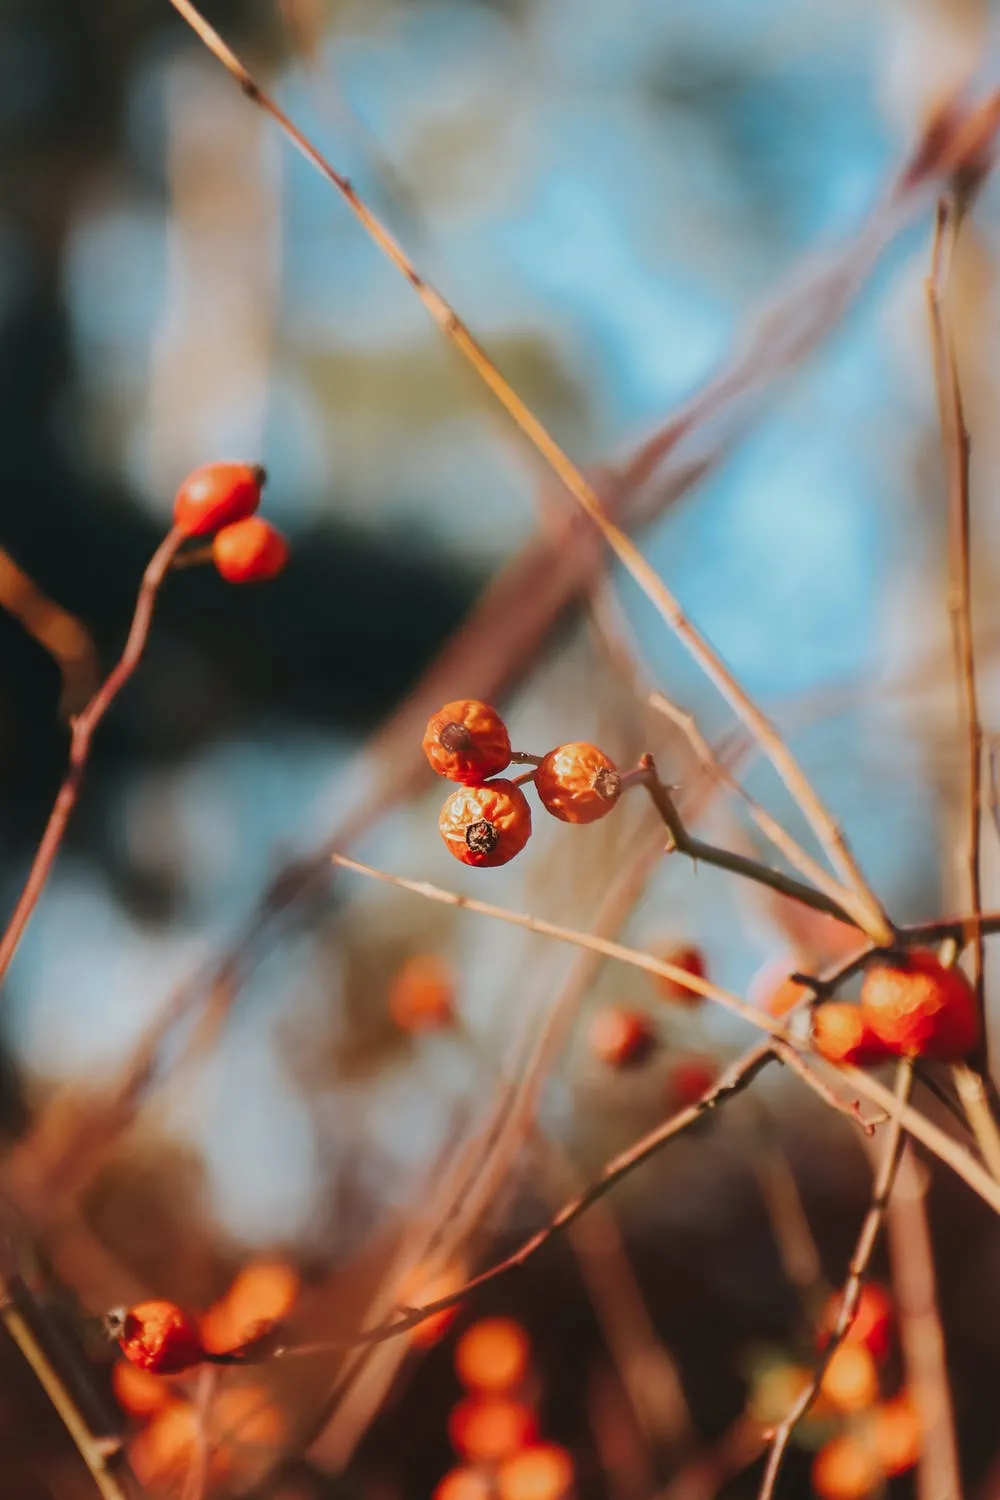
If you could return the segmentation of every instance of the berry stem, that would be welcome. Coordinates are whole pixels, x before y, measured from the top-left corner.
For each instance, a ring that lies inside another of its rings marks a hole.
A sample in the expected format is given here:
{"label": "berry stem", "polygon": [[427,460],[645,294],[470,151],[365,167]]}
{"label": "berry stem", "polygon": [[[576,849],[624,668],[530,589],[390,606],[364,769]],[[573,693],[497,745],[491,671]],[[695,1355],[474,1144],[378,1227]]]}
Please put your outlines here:
{"label": "berry stem", "polygon": [[510,759],[512,764],[524,764],[536,767],[540,766],[544,758],[527,752],[512,751]]}
{"label": "berry stem", "polygon": [[170,570],[176,572],[195,566],[210,564],[214,561],[212,545],[210,544],[177,553],[171,562]]}
{"label": "berry stem", "polygon": [[68,770],[58,793],[26,881],[0,943],[0,982],[4,978],[27,924],[44,889],[81,790],[93,736],[102,719],[139,664],[148,638],[157,594],[184,538],[180,530],[173,528],[158,546],[144,572],[130,629],[121,657],[85,708],[73,721]]}

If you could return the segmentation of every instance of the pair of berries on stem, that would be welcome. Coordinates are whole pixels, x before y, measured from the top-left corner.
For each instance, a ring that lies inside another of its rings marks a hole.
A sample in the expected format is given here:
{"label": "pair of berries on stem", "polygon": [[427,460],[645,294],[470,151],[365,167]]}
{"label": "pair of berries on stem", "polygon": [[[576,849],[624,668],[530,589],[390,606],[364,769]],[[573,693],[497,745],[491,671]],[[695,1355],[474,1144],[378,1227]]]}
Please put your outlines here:
{"label": "pair of berries on stem", "polygon": [[832,1000],[819,1005],[813,1014],[812,1039],[816,1050],[830,1062],[873,1067],[896,1056],[958,1063],[974,1050],[980,1038],[980,1018],[975,990],[960,968],[945,966],[935,954],[926,950],[916,949],[876,961],[865,970],[859,1005]]}
{"label": "pair of berries on stem", "polygon": [[[187,538],[211,537],[210,557],[221,576],[228,582],[239,583],[269,581],[283,570],[289,558],[289,545],[283,535],[267,521],[256,515],[266,478],[266,471],[260,466],[241,463],[218,462],[203,465],[191,472],[183,482],[175,497],[173,516],[175,530]],[[188,554],[188,560],[196,560],[196,554]]]}
{"label": "pair of berries on stem", "polygon": [[[446,847],[460,862],[477,867],[496,867],[507,863],[523,849],[532,832],[531,809],[520,783],[531,781],[545,810],[564,823],[588,824],[601,819],[614,808],[627,783],[609,757],[596,746],[582,742],[563,744],[542,757],[512,751],[507,725],[493,707],[478,700],[466,699],[448,703],[430,718],[422,741],[425,754],[434,771],[461,785],[445,802],[438,822]],[[528,764],[534,768],[513,780],[499,776],[512,762]]]}

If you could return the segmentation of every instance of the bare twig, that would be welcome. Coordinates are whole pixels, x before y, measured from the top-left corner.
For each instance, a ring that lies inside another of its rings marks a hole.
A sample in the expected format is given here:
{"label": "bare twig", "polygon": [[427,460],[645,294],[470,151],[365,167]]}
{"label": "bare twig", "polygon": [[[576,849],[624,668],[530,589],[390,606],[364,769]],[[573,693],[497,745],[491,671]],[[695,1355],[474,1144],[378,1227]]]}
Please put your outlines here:
{"label": "bare twig", "polygon": [[99,676],[97,653],[90,635],[79,620],[50,600],[4,550],[0,549],[0,604],[20,621],[24,627],[51,655],[58,664],[62,678],[60,712],[68,718],[81,710],[98,686]]}
{"label": "bare twig", "polygon": [[27,924],[45,886],[79,795],[94,733],[107,711],[138,665],[147,641],[157,593],[183,539],[179,531],[172,529],[156,549],[144,573],[130,630],[121,657],[87,706],[73,722],[68,771],[58,794],[25,884],[0,943],[0,983],[6,973]]}
{"label": "bare twig", "polygon": [[967,1064],[957,1063],[951,1069],[957,1092],[983,1158],[992,1175],[1000,1182],[1000,1133],[981,1075]]}
{"label": "bare twig", "polygon": [[796,800],[847,888],[842,899],[858,923],[876,942],[891,942],[891,927],[847,845],[843,832],[831,817],[774,726],[748,696],[731,671],[688,618],[678,602],[624,530],[608,517],[597,491],[498,370],[456,312],[416,268],[394,237],[361,199],[352,184],[319,151],[261,87],[190,0],[170,1],[251,100],[270,114],[294,146],[342,196],[372,240],[410,284],[441,331],[487,386],[600,532],[610,549],[759,743]]}
{"label": "bare twig", "polygon": [[[817,1398],[824,1375],[836,1351],[847,1335],[858,1309],[863,1282],[878,1238],[899,1164],[902,1138],[902,1121],[898,1113],[889,1123],[879,1168],[873,1185],[871,1202],[852,1254],[836,1320],[818,1365],[811,1379],[774,1432],[757,1500],[772,1500],[782,1464],[793,1430]],[[894,1098],[899,1105],[906,1104],[912,1080],[912,1064],[906,1059],[897,1064]]]}
{"label": "bare twig", "polygon": [[[965,204],[961,198],[942,198],[938,205],[931,268],[926,287],[940,424],[947,465],[949,524],[949,605],[956,679],[966,743],[966,800],[967,810],[966,865],[969,902],[976,917],[981,913],[981,854],[983,738],[976,681],[971,594],[970,445],[952,330],[945,306],[955,247]],[[986,1068],[987,1040],[984,995],[984,950],[982,928],[977,926],[972,938],[973,975],[982,1028],[982,1040],[977,1058],[981,1071]]]}

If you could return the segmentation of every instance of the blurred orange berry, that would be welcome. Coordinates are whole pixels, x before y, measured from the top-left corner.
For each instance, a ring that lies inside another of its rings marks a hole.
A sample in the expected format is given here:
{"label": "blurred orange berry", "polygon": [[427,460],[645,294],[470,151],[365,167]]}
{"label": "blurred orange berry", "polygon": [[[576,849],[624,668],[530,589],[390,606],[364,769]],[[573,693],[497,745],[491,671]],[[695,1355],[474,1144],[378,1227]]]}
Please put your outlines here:
{"label": "blurred orange berry", "polygon": [[715,1059],[707,1054],[690,1053],[682,1056],[672,1063],[667,1074],[666,1086],[668,1107],[675,1109],[685,1108],[696,1103],[714,1086],[719,1074],[719,1068]]}
{"label": "blurred orange berry", "polygon": [[572,1458],[565,1448],[552,1443],[539,1443],[528,1446],[501,1464],[497,1477],[499,1500],[570,1500],[573,1492],[574,1468]]}
{"label": "blurred orange berry", "polygon": [[581,742],[573,742],[555,748],[544,757],[535,774],[534,781],[540,801],[550,814],[563,821],[576,824],[589,824],[606,816],[614,807],[621,793],[621,776],[616,766],[602,750],[595,746]]}
{"label": "blurred orange berry", "polygon": [[[707,978],[707,964],[703,951],[694,944],[680,943],[657,950],[656,956],[698,978]],[[703,1002],[704,996],[679,981],[660,976],[652,976],[655,988],[665,999],[681,1002],[688,1005],[695,1005]]]}
{"label": "blurred orange berry", "polygon": [[174,525],[188,537],[205,535],[250,516],[258,507],[267,472],[260,466],[241,463],[219,462],[204,464],[192,471],[178,489],[174,503]]}
{"label": "blurred orange berry", "polygon": [[524,1329],[514,1320],[504,1317],[481,1319],[469,1327],[458,1340],[455,1351],[455,1368],[461,1382],[471,1389],[489,1392],[507,1391],[521,1384],[527,1370],[530,1353],[529,1339]]}
{"label": "blurred orange berry", "polygon": [[892,1055],[890,1051],[869,1026],[860,1007],[846,1002],[828,1001],[818,1006],[813,1012],[811,1035],[813,1045],[818,1053],[828,1061],[837,1064],[846,1063],[861,1067],[873,1066],[885,1061]]}
{"label": "blurred orange berry", "polygon": [[606,1006],[593,1015],[588,1034],[589,1049],[595,1058],[609,1067],[624,1068],[641,1062],[647,1057],[654,1043],[655,1035],[649,1020],[640,1012],[619,1006]]}
{"label": "blurred orange berry", "polygon": [[388,991],[388,1010],[395,1024],[403,1031],[414,1032],[437,1029],[449,1026],[454,1019],[454,988],[451,970],[445,960],[433,954],[417,954],[404,961],[392,976]]}
{"label": "blurred orange berry", "polygon": [[912,950],[890,960],[882,960],[867,969],[861,987],[861,1007],[867,1023],[893,1055],[955,1061],[964,1058],[976,1044],[981,1031],[975,991],[961,969],[944,967],[932,951]]}
{"label": "blurred orange berry", "polygon": [[467,1462],[496,1463],[533,1441],[537,1434],[537,1420],[533,1410],[524,1403],[500,1394],[474,1394],[458,1402],[449,1415],[448,1432],[452,1446]]}
{"label": "blurred orange berry", "polygon": [[460,787],[446,800],[439,818],[439,830],[449,852],[463,863],[477,867],[496,867],[506,864],[523,849],[531,834],[532,826],[530,807],[521,789],[508,780],[498,779],[481,785]]}
{"label": "blurred orange berry", "polygon": [[466,1466],[453,1468],[444,1476],[433,1492],[433,1500],[493,1500],[494,1492],[492,1487],[482,1470]]}
{"label": "blurred orange berry", "polygon": [[270,523],[257,516],[251,516],[225,527],[216,533],[212,543],[212,555],[217,571],[227,581],[234,583],[268,582],[283,571],[291,554],[287,539]]}
{"label": "blurred orange berry", "polygon": [[[877,1282],[864,1282],[862,1286],[855,1316],[845,1337],[844,1344],[862,1345],[878,1363],[886,1358],[891,1348],[893,1319],[893,1304],[889,1292]],[[838,1321],[843,1294],[835,1293],[829,1299],[820,1320],[818,1344],[822,1348]]]}
{"label": "blurred orange berry", "polygon": [[[128,1445],[128,1455],[131,1466],[142,1485],[158,1494],[178,1494],[186,1482],[199,1443],[199,1426],[197,1414],[191,1404],[184,1400],[171,1400]],[[213,1479],[220,1479],[221,1462],[212,1462]]]}
{"label": "blurred orange berry", "polygon": [[[467,1279],[465,1268],[457,1262],[441,1270],[429,1273],[423,1265],[416,1266],[403,1281],[399,1290],[399,1302],[408,1307],[418,1308],[457,1292]],[[440,1340],[458,1315],[461,1304],[456,1304],[429,1316],[408,1332],[410,1344],[420,1348],[429,1348]]]}
{"label": "blurred orange berry", "polygon": [[287,1423],[266,1386],[260,1382],[224,1386],[218,1391],[211,1405],[211,1439],[220,1451],[257,1448],[270,1450],[279,1445],[285,1436]]}
{"label": "blurred orange berry", "polygon": [[894,1398],[875,1407],[872,1416],[872,1434],[875,1450],[885,1474],[891,1477],[904,1473],[917,1464],[922,1448],[922,1428],[918,1414],[909,1396],[904,1392]]}
{"label": "blurred orange berry", "polygon": [[820,1389],[823,1396],[841,1412],[857,1412],[869,1409],[878,1398],[879,1389],[877,1369],[872,1354],[861,1344],[844,1343],[836,1348],[823,1375]]}
{"label": "blurred orange berry", "polygon": [[172,1302],[154,1299],[139,1303],[110,1316],[109,1323],[126,1358],[140,1369],[156,1374],[175,1374],[203,1362],[204,1350],[198,1327],[194,1319]]}
{"label": "blurred orange berry", "polygon": [[226,1292],[201,1318],[201,1333],[205,1347],[212,1353],[231,1352],[259,1338],[286,1317],[296,1302],[300,1288],[300,1278],[294,1268],[278,1260],[262,1260],[249,1263],[239,1272]]}
{"label": "blurred orange berry", "polygon": [[472,785],[484,782],[506,769],[511,760],[511,746],[508,731],[503,719],[493,707],[478,700],[456,700],[443,706],[428,722],[423,739],[423,750],[432,768],[439,774],[452,780]]}
{"label": "blurred orange berry", "polygon": [[876,1456],[855,1433],[846,1433],[833,1439],[821,1448],[813,1463],[811,1476],[813,1488],[820,1500],[865,1500],[880,1487],[882,1475]]}
{"label": "blurred orange berry", "polygon": [[135,1365],[126,1360],[117,1361],[112,1370],[112,1386],[115,1397],[121,1409],[131,1417],[145,1419],[166,1406],[172,1399],[171,1389],[167,1380]]}

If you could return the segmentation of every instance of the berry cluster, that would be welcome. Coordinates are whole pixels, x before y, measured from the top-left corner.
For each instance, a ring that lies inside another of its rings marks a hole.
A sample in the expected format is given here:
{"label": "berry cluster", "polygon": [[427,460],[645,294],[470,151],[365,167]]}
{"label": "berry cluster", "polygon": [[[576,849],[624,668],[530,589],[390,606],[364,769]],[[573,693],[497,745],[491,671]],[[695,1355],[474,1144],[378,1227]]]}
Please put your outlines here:
{"label": "berry cluster", "polygon": [[[461,862],[481,868],[505,865],[523,849],[532,832],[531,809],[520,782],[532,782],[544,809],[566,823],[587,824],[604,817],[615,806],[623,789],[623,778],[606,753],[591,744],[576,742],[560,745],[541,758],[513,752],[506,724],[494,708],[477,700],[467,699],[447,703],[429,720],[422,743],[425,754],[435,772],[461,784],[445,802],[438,822],[447,849]],[[534,768],[513,781],[499,776],[513,761],[533,763]]]}
{"label": "berry cluster", "polygon": [[562,1446],[541,1440],[536,1404],[538,1381],[531,1368],[530,1337],[521,1325],[507,1317],[490,1317],[472,1324],[457,1341],[454,1353],[455,1372],[466,1393],[454,1406],[448,1420],[448,1437],[461,1462],[440,1480],[432,1500],[569,1500],[573,1492],[574,1470],[571,1457]]}
{"label": "berry cluster", "polygon": [[961,970],[944,966],[933,952],[913,949],[905,954],[882,958],[867,968],[862,985],[859,1006],[840,1001],[828,1001],[815,1008],[811,1038],[817,1051],[830,1062],[872,1066],[894,1057],[922,1058],[952,1062],[965,1058],[979,1041],[980,1021],[974,988]]}
{"label": "berry cluster", "polygon": [[269,581],[283,570],[289,558],[289,546],[283,535],[267,521],[255,514],[259,506],[267,472],[260,466],[239,463],[218,462],[205,464],[189,473],[176,494],[173,515],[175,529],[188,538],[211,537],[211,557],[220,575],[230,583]]}

